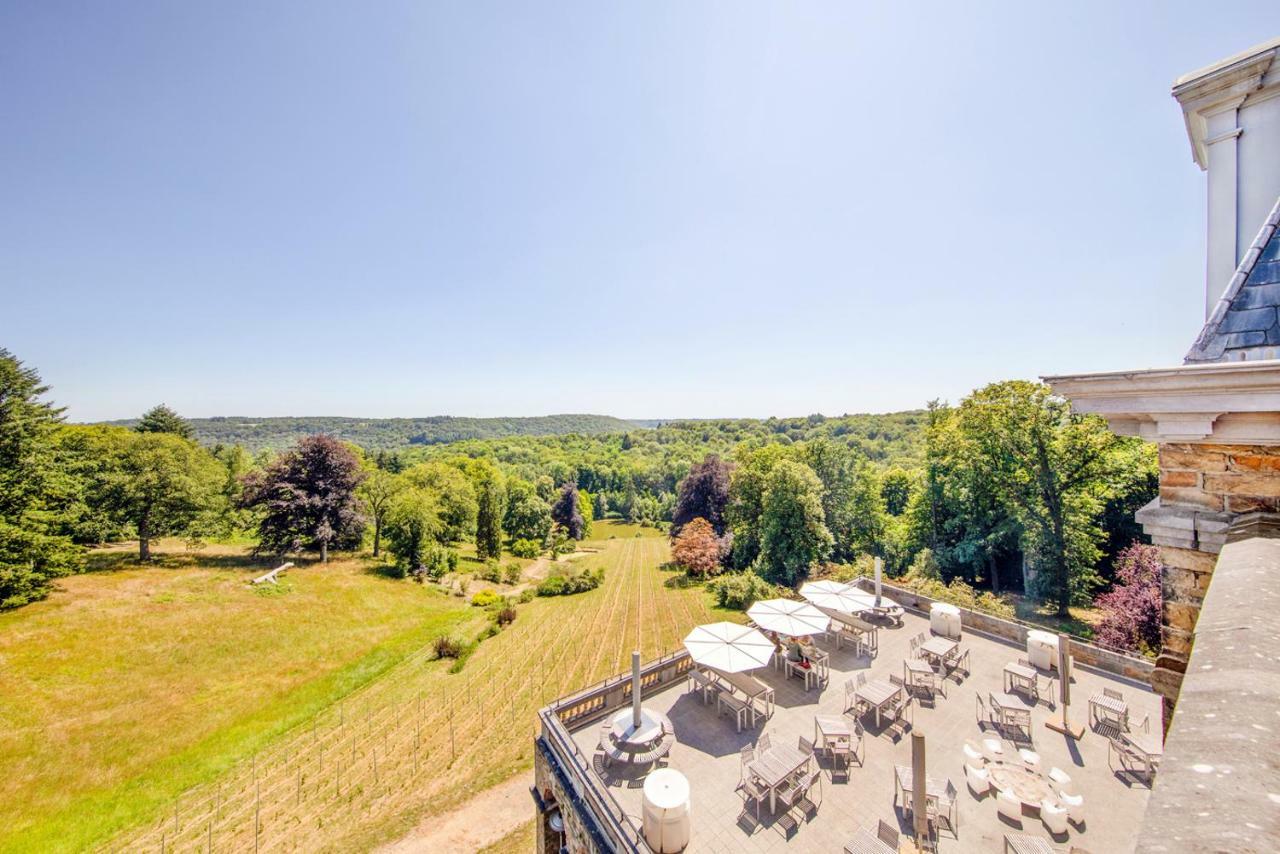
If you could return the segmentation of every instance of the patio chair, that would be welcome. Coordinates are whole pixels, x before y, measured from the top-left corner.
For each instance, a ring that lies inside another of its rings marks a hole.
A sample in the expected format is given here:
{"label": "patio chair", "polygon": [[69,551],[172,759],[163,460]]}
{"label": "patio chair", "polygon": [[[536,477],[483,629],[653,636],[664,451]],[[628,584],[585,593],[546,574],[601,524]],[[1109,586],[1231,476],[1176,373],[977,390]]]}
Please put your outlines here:
{"label": "patio chair", "polygon": [[768,733],[762,733],[756,743],[756,750],[762,753],[768,751],[771,746],[771,740]]}
{"label": "patio chair", "polygon": [[982,743],[982,747],[984,755],[989,762],[998,762],[1002,760],[1004,752],[1002,741],[995,739],[984,739]]}
{"label": "patio chair", "polygon": [[1028,658],[1023,657],[1019,657],[1017,661],[1020,666],[1031,668],[1032,666]]}
{"label": "patio chair", "polygon": [[1034,751],[1023,748],[1018,751],[1025,768],[1030,771],[1038,773],[1041,766],[1041,758],[1039,754]]}
{"label": "patio chair", "polygon": [[1069,774],[1054,765],[1047,776],[1051,784],[1060,795],[1074,794],[1074,785]]}
{"label": "patio chair", "polygon": [[1123,702],[1123,695],[1120,691],[1107,687],[1103,687],[1103,694],[1108,698]]}
{"label": "patio chair", "polygon": [[758,822],[760,818],[760,804],[768,799],[768,794],[767,789],[759,785],[753,780],[745,780],[741,787],[744,798],[744,808],[748,802],[754,801],[755,809],[755,815]]}
{"label": "patio chair", "polygon": [[936,806],[930,801],[930,808],[936,811],[935,822],[939,828],[945,826],[946,830],[958,839],[957,791],[952,782],[948,780],[942,797],[937,799]]}
{"label": "patio chair", "polygon": [[800,798],[796,801],[796,805],[805,816],[816,813],[820,801],[815,801],[812,797],[815,788],[821,793],[821,771],[815,768],[804,775],[796,789],[800,792]]}
{"label": "patio chair", "polygon": [[895,851],[899,850],[900,842],[900,835],[898,830],[883,820],[878,821],[877,836],[879,840],[889,846]]}
{"label": "patio chair", "polygon": [[972,764],[980,768],[985,761],[985,757],[980,749],[970,741],[966,740],[963,746],[963,751],[966,758],[967,764]]}
{"label": "patio chair", "polygon": [[1040,814],[1042,822],[1052,835],[1058,836],[1066,834],[1068,830],[1068,811],[1051,800],[1045,799],[1040,803]]}
{"label": "patio chair", "polygon": [[844,702],[843,711],[847,712],[856,705],[856,687],[853,679],[846,679],[844,686]]}
{"label": "patio chair", "polygon": [[1000,791],[997,795],[997,809],[999,816],[1019,825],[1020,826],[1022,822],[1022,805],[1020,800],[1010,792]]}
{"label": "patio chair", "polygon": [[1058,797],[1060,802],[1066,809],[1068,814],[1068,818],[1078,826],[1082,826],[1085,821],[1084,800],[1082,795],[1069,795],[1063,794]]}
{"label": "patio chair", "polygon": [[863,687],[867,682],[867,676],[865,672],[860,672],[862,673],[857,674],[856,681],[856,687],[859,688]]}
{"label": "patio chair", "polygon": [[895,674],[891,674],[889,677],[890,684],[896,687],[900,688],[904,687],[904,683],[901,677],[900,677]]}
{"label": "patio chair", "polygon": [[811,757],[814,753],[815,749],[813,741],[802,736],[799,736],[797,747],[800,752]]}
{"label": "patio chair", "polygon": [[965,764],[965,770],[966,780],[972,793],[977,797],[987,794],[990,790],[991,786],[990,773],[984,768],[977,768],[969,764]]}

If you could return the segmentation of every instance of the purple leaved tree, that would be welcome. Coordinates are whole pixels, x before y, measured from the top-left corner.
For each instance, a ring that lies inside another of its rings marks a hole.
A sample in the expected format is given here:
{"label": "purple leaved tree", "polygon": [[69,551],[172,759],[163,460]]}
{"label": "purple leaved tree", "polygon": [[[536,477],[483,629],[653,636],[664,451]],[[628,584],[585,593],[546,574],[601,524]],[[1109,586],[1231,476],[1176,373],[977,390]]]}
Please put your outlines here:
{"label": "purple leaved tree", "polygon": [[1161,645],[1161,568],[1159,551],[1156,547],[1135,542],[1118,554],[1116,560],[1116,582],[1111,591],[1098,597],[1095,603],[1104,615],[1094,638],[1103,647],[1128,652],[1148,651],[1159,652]]}

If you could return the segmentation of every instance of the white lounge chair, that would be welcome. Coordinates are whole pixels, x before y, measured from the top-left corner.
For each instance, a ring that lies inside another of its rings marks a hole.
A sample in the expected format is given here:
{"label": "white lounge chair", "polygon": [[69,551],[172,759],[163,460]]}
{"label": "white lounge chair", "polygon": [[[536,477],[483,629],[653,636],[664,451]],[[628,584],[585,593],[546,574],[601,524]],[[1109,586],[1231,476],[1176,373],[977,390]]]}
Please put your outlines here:
{"label": "white lounge chair", "polygon": [[1022,821],[1022,805],[1020,800],[1010,792],[1000,791],[997,796],[997,810],[1000,815],[1020,825]]}
{"label": "white lounge chair", "polygon": [[994,739],[984,739],[982,743],[983,752],[987,760],[993,762],[997,762],[1003,760],[1003,746],[1000,740]]}
{"label": "white lounge chair", "polygon": [[1079,826],[1084,824],[1085,819],[1084,806],[1084,800],[1082,795],[1074,795],[1062,794],[1059,799],[1061,803],[1067,810],[1069,819]]}
{"label": "white lounge chair", "polygon": [[965,741],[963,749],[967,764],[980,765],[985,762],[985,758],[981,750],[970,741]]}
{"label": "white lounge chair", "polygon": [[1074,794],[1074,786],[1070,775],[1055,766],[1050,771],[1048,776],[1049,780],[1055,789],[1061,794]]}
{"label": "white lounge chair", "polygon": [[990,774],[986,769],[974,767],[974,766],[966,763],[965,768],[966,780],[971,790],[975,796],[981,796],[989,792],[991,785]]}
{"label": "white lounge chair", "polygon": [[1040,809],[1040,814],[1042,821],[1051,834],[1062,835],[1068,833],[1068,810],[1047,799],[1041,802]]}
{"label": "white lounge chair", "polygon": [[1025,767],[1029,770],[1034,772],[1038,772],[1041,766],[1041,758],[1039,754],[1034,751],[1024,748],[1019,750],[1019,754]]}

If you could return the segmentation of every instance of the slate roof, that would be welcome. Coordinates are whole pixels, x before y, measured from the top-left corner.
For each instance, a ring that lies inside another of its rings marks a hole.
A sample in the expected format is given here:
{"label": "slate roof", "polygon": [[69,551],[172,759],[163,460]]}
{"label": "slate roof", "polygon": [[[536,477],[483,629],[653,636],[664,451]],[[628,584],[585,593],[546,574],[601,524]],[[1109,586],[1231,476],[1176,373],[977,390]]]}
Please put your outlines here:
{"label": "slate roof", "polygon": [[1279,198],[1250,248],[1244,257],[1185,360],[1186,364],[1280,358],[1280,200]]}

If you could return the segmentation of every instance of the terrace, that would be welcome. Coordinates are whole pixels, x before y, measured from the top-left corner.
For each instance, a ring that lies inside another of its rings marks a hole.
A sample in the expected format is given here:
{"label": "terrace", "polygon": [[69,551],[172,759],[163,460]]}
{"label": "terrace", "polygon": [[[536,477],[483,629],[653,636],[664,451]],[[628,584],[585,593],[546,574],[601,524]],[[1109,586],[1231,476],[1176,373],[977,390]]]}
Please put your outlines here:
{"label": "terrace", "polygon": [[[961,645],[970,652],[969,673],[953,673],[932,705],[913,703],[904,722],[876,726],[874,713],[859,716],[847,707],[845,683],[863,673],[870,680],[904,677],[904,662],[913,658],[912,638],[931,635],[926,601],[892,589],[886,591],[908,607],[901,627],[881,627],[875,654],[856,651],[852,644],[818,643],[829,654],[830,674],[826,684],[807,691],[803,682],[769,666],[751,672],[774,691],[771,715],[738,731],[734,715],[719,715],[717,705],[690,688],[694,663],[683,651],[643,668],[642,695],[645,710],[666,715],[676,736],[663,764],[688,778],[691,815],[690,851],[841,851],[861,829],[884,821],[901,831],[904,843],[911,835],[911,816],[895,805],[896,767],[912,765],[912,732],[926,736],[927,776],[941,788],[950,780],[957,791],[955,833],[942,828],[937,837],[940,851],[1002,851],[1006,833],[1039,837],[1057,850],[1122,851],[1134,849],[1150,791],[1148,780],[1121,769],[1106,733],[1089,730],[1089,698],[1109,688],[1122,694],[1135,732],[1141,732],[1144,717],[1157,745],[1161,729],[1161,701],[1146,685],[1149,664],[1075,644],[1070,721],[1087,729],[1078,742],[1045,726],[1061,718],[1056,686],[1042,670],[1040,701],[1033,706],[1029,733],[998,732],[980,716],[978,700],[1005,694],[1005,666],[1025,656],[1025,626],[966,611]],[[564,810],[578,819],[589,813],[598,825],[579,829],[585,846],[603,850],[646,850],[642,832],[643,780],[656,766],[605,765],[599,749],[601,719],[630,703],[630,679],[622,676],[556,703],[544,710],[542,747],[564,778],[553,790],[583,800],[591,809]],[[800,738],[814,740],[816,715],[866,726],[859,757],[844,775],[824,756],[815,760],[821,772],[810,798],[817,808],[807,812],[762,804],[759,822],[740,791],[741,749],[756,746],[765,734],[773,746],[797,747]],[[1038,752],[1044,776],[1054,767],[1067,772],[1084,801],[1085,823],[1070,825],[1066,834],[1050,835],[1037,810],[1027,807],[1016,824],[998,816],[995,791],[976,798],[966,784],[964,744],[982,745],[985,739],[1001,739],[1005,757],[1019,760],[1018,747]]]}

